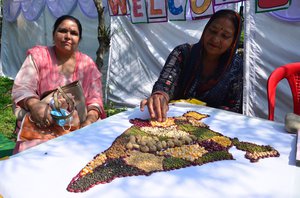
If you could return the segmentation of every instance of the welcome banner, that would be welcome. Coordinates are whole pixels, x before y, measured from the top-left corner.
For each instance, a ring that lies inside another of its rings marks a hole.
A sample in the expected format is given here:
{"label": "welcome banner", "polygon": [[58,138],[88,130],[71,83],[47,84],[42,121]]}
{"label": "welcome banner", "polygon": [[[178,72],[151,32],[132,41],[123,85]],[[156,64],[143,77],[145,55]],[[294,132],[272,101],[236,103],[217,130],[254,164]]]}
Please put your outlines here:
{"label": "welcome banner", "polygon": [[[131,22],[134,23],[153,23],[171,21],[197,20],[209,17],[215,12],[215,7],[224,4],[230,4],[242,2],[247,0],[107,0],[107,6],[111,17],[112,16],[130,16]],[[289,8],[288,7],[291,0],[256,0],[256,7],[258,8],[258,12],[263,12]]]}
{"label": "welcome banner", "polygon": [[132,23],[149,23],[173,21],[196,20],[209,17],[214,13],[214,6],[223,4],[232,3],[236,3],[244,0],[107,0],[108,7],[110,15],[112,16],[129,15]]}

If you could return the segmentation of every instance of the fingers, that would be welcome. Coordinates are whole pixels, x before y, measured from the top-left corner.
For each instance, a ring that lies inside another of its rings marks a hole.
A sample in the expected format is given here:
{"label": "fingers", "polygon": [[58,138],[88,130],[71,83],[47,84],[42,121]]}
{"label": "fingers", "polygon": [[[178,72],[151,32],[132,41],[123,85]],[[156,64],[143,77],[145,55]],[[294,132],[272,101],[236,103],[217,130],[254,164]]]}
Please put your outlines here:
{"label": "fingers", "polygon": [[[72,118],[73,116],[73,119],[71,121],[72,126],[76,126],[74,127],[80,126],[80,120],[77,110],[74,110],[73,114]],[[98,115],[97,116],[98,118]]]}
{"label": "fingers", "polygon": [[154,104],[154,100],[153,98],[155,97],[151,96],[150,96],[147,101],[148,110],[150,115],[151,120],[152,119],[155,119],[156,118],[156,114],[155,109],[156,104]]}
{"label": "fingers", "polygon": [[62,97],[64,96],[60,94],[58,97],[58,107],[61,108],[68,109],[71,101],[73,101],[75,104],[75,98],[72,94],[68,93],[66,98],[64,97]]}
{"label": "fingers", "polygon": [[65,94],[71,99],[75,99],[75,96],[70,93]]}
{"label": "fingers", "polygon": [[41,101],[33,105],[31,109],[30,110],[31,114],[35,114],[42,117],[44,114],[45,109],[50,105],[46,104],[48,103],[42,102]]}
{"label": "fingers", "polygon": [[50,108],[48,104],[41,102],[40,102],[36,104],[31,109],[30,114],[31,114],[29,118],[31,122],[34,122],[37,127],[42,128],[46,128],[50,126],[53,121],[51,116],[50,113]]}
{"label": "fingers", "polygon": [[164,97],[163,96],[161,103],[162,103],[161,110],[162,122],[166,121],[167,116],[167,112],[169,108],[168,104]]}
{"label": "fingers", "polygon": [[44,122],[46,127],[50,126],[51,123],[50,122],[47,118],[45,121],[46,122]]}
{"label": "fingers", "polygon": [[146,99],[142,100],[140,104],[140,107],[141,111],[144,111],[144,108],[147,104],[148,108],[148,109],[151,119],[154,119],[160,122],[162,122],[166,120],[168,108],[168,103],[163,95],[159,94],[155,94]]}
{"label": "fingers", "polygon": [[40,128],[46,128],[50,126],[51,124],[49,120],[47,119],[46,119],[42,121],[38,121],[34,122],[37,127]]}
{"label": "fingers", "polygon": [[61,108],[62,108],[66,109],[68,106],[68,105],[65,98],[61,98],[59,99],[58,100],[58,105],[59,103],[58,107]]}
{"label": "fingers", "polygon": [[154,108],[154,116],[153,119],[154,117],[157,121],[162,122],[163,118],[162,120],[162,105],[160,97],[154,97],[153,101],[154,105],[153,104]]}
{"label": "fingers", "polygon": [[143,111],[144,111],[144,107],[145,107],[147,103],[147,99],[145,99],[141,101],[140,104],[140,110]]}
{"label": "fingers", "polygon": [[83,122],[80,126],[80,128],[82,128],[89,125],[90,124],[92,123],[87,122]]}
{"label": "fingers", "polygon": [[155,111],[156,117],[155,117],[157,121],[162,122],[166,121],[167,114],[168,108],[168,103],[165,98],[165,97],[161,95],[157,95],[157,96],[154,101],[155,107]]}
{"label": "fingers", "polygon": [[151,119],[155,119],[156,118],[155,114],[156,116],[156,113],[153,107],[154,106],[156,105],[153,105],[153,100],[152,96],[147,99],[142,100],[140,104],[140,110],[143,111],[144,111],[144,108],[147,104],[148,108],[148,111],[151,118]]}

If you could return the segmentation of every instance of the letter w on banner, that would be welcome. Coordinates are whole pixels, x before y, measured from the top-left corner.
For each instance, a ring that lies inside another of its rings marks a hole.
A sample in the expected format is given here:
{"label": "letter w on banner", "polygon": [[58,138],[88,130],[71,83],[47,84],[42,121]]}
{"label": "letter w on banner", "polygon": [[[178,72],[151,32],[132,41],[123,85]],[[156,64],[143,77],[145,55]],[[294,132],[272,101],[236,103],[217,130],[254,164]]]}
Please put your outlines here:
{"label": "letter w on banner", "polygon": [[129,8],[127,2],[127,0],[108,0],[107,2],[109,10],[110,16],[112,16],[127,15],[129,12]]}
{"label": "letter w on banner", "polygon": [[167,5],[166,0],[129,0],[130,4],[131,14],[130,13],[132,23],[148,23],[161,22],[165,22],[168,20],[167,15]]}

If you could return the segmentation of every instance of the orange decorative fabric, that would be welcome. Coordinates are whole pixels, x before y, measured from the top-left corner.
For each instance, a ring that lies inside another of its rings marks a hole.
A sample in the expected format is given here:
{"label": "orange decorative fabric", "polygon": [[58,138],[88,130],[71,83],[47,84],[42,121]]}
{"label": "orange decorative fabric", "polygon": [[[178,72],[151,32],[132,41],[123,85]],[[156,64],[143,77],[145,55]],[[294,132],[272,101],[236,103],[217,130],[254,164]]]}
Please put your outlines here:
{"label": "orange decorative fabric", "polygon": [[49,140],[68,133],[75,130],[79,129],[79,126],[66,126],[63,128],[60,126],[55,124],[50,126],[51,127],[43,128],[42,129],[37,127],[36,124],[29,119],[30,114],[26,114],[22,123],[22,125],[21,129],[19,133],[19,139],[23,141],[27,141],[39,139],[42,140]]}

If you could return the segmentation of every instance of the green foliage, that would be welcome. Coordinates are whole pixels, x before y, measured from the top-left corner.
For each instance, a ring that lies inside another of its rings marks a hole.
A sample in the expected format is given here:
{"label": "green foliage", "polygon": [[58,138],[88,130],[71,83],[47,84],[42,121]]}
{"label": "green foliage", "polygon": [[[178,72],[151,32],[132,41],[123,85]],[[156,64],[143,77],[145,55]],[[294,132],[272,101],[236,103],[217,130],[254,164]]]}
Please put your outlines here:
{"label": "green foliage", "polygon": [[241,33],[240,40],[239,41],[241,46],[243,46],[244,42],[244,29]]}
{"label": "green foliage", "polygon": [[106,52],[109,49],[110,45],[111,35],[111,31],[110,27],[105,27],[106,26],[102,27],[99,27],[99,35],[101,39],[101,42]]}
{"label": "green foliage", "polygon": [[124,107],[120,108],[117,108],[115,107],[113,102],[109,101],[111,102],[108,102],[108,103],[104,105],[104,109],[106,113],[107,117],[111,116],[116,114],[127,110],[128,109]]}
{"label": "green foliage", "polygon": [[13,85],[13,81],[9,79],[4,77],[0,77],[0,134],[1,134],[5,137],[12,140],[16,140],[16,135],[13,133],[15,126],[16,119],[13,113],[12,107],[11,90]]}
{"label": "green foliage", "polygon": [[237,53],[242,57],[243,57],[244,51],[244,30],[242,30],[238,46]]}

